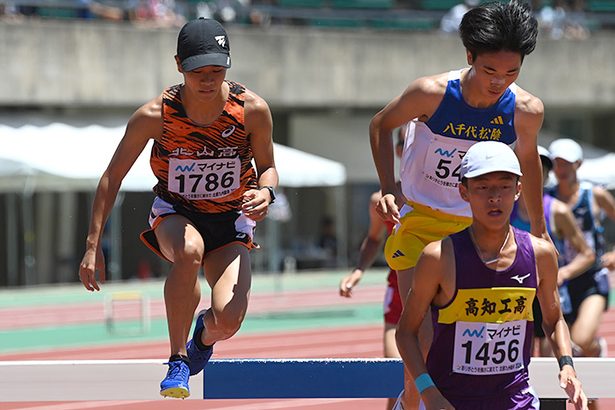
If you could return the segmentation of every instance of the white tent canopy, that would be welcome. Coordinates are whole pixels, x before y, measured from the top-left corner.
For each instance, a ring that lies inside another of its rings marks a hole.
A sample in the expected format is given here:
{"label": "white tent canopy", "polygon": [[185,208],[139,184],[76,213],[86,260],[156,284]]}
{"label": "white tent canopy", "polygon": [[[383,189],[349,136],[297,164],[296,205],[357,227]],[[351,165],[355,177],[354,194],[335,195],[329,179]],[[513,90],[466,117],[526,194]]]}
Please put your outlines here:
{"label": "white tent canopy", "polygon": [[[95,125],[80,127],[58,123],[41,126],[25,125],[18,128],[0,124],[0,143],[3,148],[0,154],[0,191],[21,191],[26,183],[36,190],[58,191],[73,190],[89,190],[94,189],[124,133],[124,127],[106,127]],[[321,186],[336,186],[345,184],[346,176],[345,166],[337,162],[275,143],[274,153],[280,178],[280,185],[288,187]],[[149,163],[152,141],[150,141],[124,180],[121,189],[127,191],[150,191],[156,182]]]}
{"label": "white tent canopy", "polygon": [[[23,195],[22,210],[20,214],[17,210],[17,204],[11,195],[6,196],[7,208],[12,225],[10,237],[6,246],[20,242],[16,221],[19,215],[25,230],[31,232],[34,228],[34,213],[45,207],[45,212],[51,212],[49,207],[35,205],[32,199],[33,192],[56,192],[67,193],[79,191],[94,191],[100,179],[124,134],[124,126],[112,126],[90,125],[81,127],[62,123],[51,123],[42,121],[32,125],[0,124],[0,192]],[[340,163],[274,143],[274,155],[282,187],[335,187],[334,194],[341,197],[346,179],[346,168]],[[123,180],[121,191],[150,192],[157,181],[152,172],[149,161],[153,141],[150,141]],[[25,234],[22,239],[26,259],[39,263],[38,267],[27,263],[25,269],[26,284],[34,283],[35,269],[41,269],[40,258]],[[270,270],[276,269],[280,257],[277,233],[278,225],[270,220],[271,228],[267,230],[267,240],[273,253],[270,258]],[[110,260],[109,267],[121,259],[121,229],[119,212],[113,220],[111,230],[114,237],[112,253],[114,260]],[[343,207],[339,207],[341,223],[337,226],[341,249],[345,248],[346,228],[342,217]],[[19,272],[19,263],[14,256],[8,266],[12,272]],[[47,229],[39,232],[39,237],[49,237]],[[17,253],[12,247],[7,251],[11,256]],[[14,277],[10,283],[17,283]]]}

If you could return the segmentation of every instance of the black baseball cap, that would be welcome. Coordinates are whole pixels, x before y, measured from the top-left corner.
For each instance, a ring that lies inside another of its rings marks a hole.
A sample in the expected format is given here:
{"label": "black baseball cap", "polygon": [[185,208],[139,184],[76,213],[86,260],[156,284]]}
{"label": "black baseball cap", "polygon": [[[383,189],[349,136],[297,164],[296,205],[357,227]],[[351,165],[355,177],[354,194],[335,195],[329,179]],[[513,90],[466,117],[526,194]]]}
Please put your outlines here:
{"label": "black baseball cap", "polygon": [[231,68],[230,47],[228,36],[225,30],[221,24],[215,20],[200,18],[186,23],[179,32],[177,44],[177,55],[184,71],[191,71],[201,67],[213,65],[227,68]]}

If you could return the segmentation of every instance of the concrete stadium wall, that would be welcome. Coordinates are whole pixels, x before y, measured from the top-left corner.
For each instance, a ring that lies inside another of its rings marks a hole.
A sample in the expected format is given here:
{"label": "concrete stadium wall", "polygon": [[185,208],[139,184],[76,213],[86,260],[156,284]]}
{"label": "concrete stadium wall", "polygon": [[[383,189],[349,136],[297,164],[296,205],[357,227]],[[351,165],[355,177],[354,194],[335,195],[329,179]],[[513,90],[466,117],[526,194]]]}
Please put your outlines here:
{"label": "concrete stadium wall", "polygon": [[[244,83],[268,100],[272,107],[293,109],[297,108],[328,107],[368,108],[380,107],[400,92],[415,77],[465,66],[465,54],[458,37],[429,33],[320,30],[296,27],[231,27],[229,31],[234,65],[227,77]],[[177,30],[136,28],[130,25],[88,21],[35,21],[0,22],[0,106],[129,107],[137,106],[157,95],[163,87],[181,81],[173,60]],[[574,41],[541,39],[536,52],[526,59],[518,84],[542,98],[546,105],[562,107],[610,108],[615,104],[615,32],[595,34],[587,40]]]}
{"label": "concrete stadium wall", "polygon": [[[348,178],[347,193],[347,248],[342,250],[353,260],[369,223],[366,202],[378,183],[366,134],[371,116],[416,77],[465,66],[465,53],[457,37],[436,34],[322,30],[282,27],[233,27],[229,29],[234,64],[227,78],[242,82],[265,98],[273,108],[275,141],[341,162],[346,166]],[[173,60],[177,30],[136,28],[130,25],[95,21],[31,21],[18,22],[0,21],[0,122],[16,126],[28,123],[64,122],[79,126],[94,123],[111,126],[123,125],[136,107],[159,94],[164,87],[182,81]],[[584,41],[563,41],[541,40],[535,53],[526,58],[519,84],[544,100],[546,108],[545,129],[570,135],[615,151],[615,122],[612,115],[615,101],[615,33],[599,33]],[[81,197],[70,206],[61,205],[65,213],[73,212],[76,231],[62,237],[62,246],[54,251],[43,246],[56,246],[48,223],[35,227],[37,242],[33,245],[30,235],[15,243],[0,234],[0,285],[74,280],[74,268],[80,259],[90,203]],[[330,189],[303,188],[287,191],[295,217],[280,230],[286,253],[293,251],[296,237],[312,243],[319,233],[318,221],[325,214],[334,215],[339,203]],[[122,272],[133,274],[140,260],[149,260],[157,273],[166,271],[166,267],[140,244],[137,237],[144,224],[143,212],[150,204],[150,192],[137,197],[128,195],[124,205]],[[39,220],[64,220],[49,217],[51,198],[38,195],[29,212],[35,212]],[[16,193],[0,198],[0,215],[21,204]],[[35,265],[23,267],[24,252],[8,252],[15,249],[32,248]],[[21,268],[9,270],[15,277],[2,279],[3,270],[17,263]],[[35,270],[39,276],[36,282],[27,275]],[[72,200],[55,198],[56,202],[64,204]]]}

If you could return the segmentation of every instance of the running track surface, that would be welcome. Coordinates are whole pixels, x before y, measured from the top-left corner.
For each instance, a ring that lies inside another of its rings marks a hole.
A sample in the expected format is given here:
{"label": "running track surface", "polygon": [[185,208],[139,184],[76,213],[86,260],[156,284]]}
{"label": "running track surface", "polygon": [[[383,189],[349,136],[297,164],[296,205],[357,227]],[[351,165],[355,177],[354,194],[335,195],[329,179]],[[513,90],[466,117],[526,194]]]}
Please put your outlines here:
{"label": "running track surface", "polygon": [[[344,326],[305,330],[245,334],[240,333],[230,340],[218,344],[215,353],[216,358],[311,358],[382,357],[382,326],[376,325]],[[107,409],[118,410],[208,409],[245,410],[289,409],[294,410],[351,410],[381,409],[385,408],[385,399],[319,399],[267,400],[162,400],[156,401],[107,401],[85,402],[34,402],[0,403],[0,409],[55,410]],[[25,352],[0,355],[0,360],[91,359],[118,359],[163,358],[168,356],[168,346],[166,341],[131,343],[93,347],[55,349],[47,351]],[[250,312],[254,313],[272,309],[276,311],[326,305],[330,300],[323,301],[322,294],[330,294],[331,289],[318,291],[319,297],[312,291],[303,292],[299,291],[277,298],[275,304],[269,304],[268,297],[254,295]],[[611,310],[605,315],[600,331],[610,346],[615,347],[615,311]],[[352,303],[381,302],[383,287],[378,289],[367,286],[361,296],[347,302]],[[42,319],[48,324],[51,315],[61,322],[70,322],[78,319],[60,312],[47,312]],[[9,313],[15,319],[14,312],[7,312],[3,309],[0,314],[0,330],[13,327],[7,317]],[[29,318],[29,326],[35,326],[41,318],[35,319],[27,310],[19,312]],[[603,401],[602,409],[615,408],[615,401]],[[157,308],[153,308],[153,316],[157,314]],[[338,298],[336,303],[344,303]]]}
{"label": "running track surface", "polygon": [[[381,353],[381,326],[358,326],[347,328],[273,333],[260,335],[239,335],[217,346],[215,356],[229,358],[260,358],[379,357]],[[354,410],[383,409],[386,401],[379,399],[347,400],[317,399],[274,400],[237,400],[181,401],[168,399],[159,401],[129,402],[89,402],[53,403],[30,402],[16,403],[0,403],[0,409],[55,410],[105,409],[122,410],[133,409],[137,410],[190,409],[259,410],[276,409],[310,410],[314,409],[333,410],[350,409]],[[165,357],[168,348],[166,342],[157,342],[137,345],[131,344],[69,350],[58,350],[47,352],[39,352],[34,355],[22,354],[10,356],[14,360],[43,359],[113,359]],[[601,328],[601,334],[605,335],[610,346],[615,346],[615,314],[611,313],[605,319]]]}

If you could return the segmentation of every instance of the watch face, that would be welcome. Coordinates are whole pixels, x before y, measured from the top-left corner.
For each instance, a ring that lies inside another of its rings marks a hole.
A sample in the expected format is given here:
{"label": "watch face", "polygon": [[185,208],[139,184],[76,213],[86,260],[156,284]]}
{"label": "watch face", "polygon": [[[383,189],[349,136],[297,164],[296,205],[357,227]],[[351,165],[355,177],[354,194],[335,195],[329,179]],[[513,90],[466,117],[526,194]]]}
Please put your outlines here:
{"label": "watch face", "polygon": [[275,195],[275,191],[273,187],[269,186],[265,186],[260,189],[266,189],[269,191],[270,197],[270,204],[273,203],[276,197]]}

